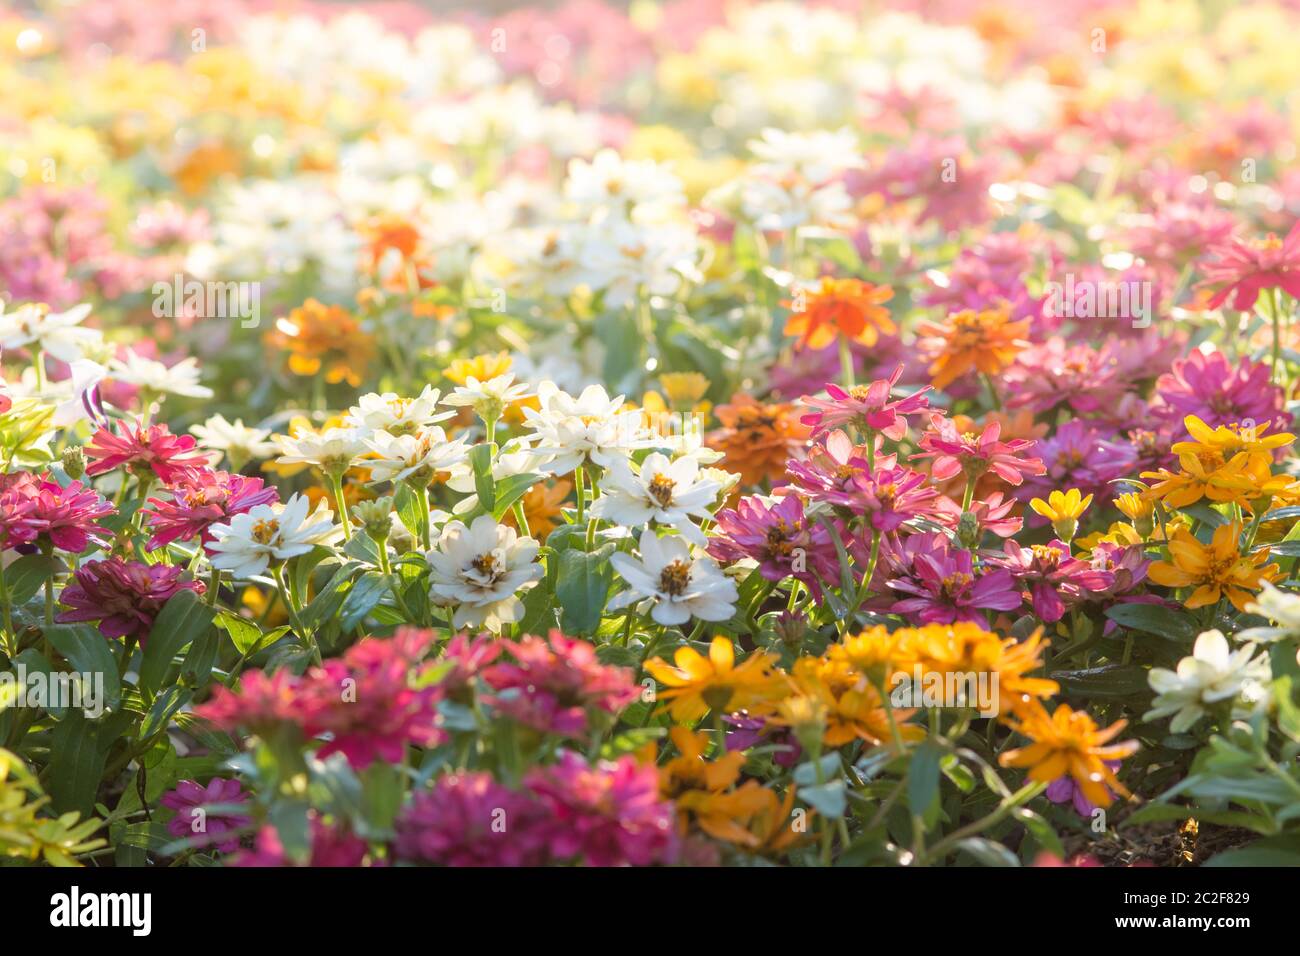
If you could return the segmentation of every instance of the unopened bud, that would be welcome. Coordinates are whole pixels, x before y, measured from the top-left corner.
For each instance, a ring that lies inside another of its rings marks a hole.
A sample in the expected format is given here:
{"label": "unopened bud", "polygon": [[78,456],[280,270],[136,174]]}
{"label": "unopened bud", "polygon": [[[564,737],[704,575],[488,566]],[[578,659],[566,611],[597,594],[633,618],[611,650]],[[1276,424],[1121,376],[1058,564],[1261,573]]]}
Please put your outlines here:
{"label": "unopened bud", "polygon": [[801,613],[784,610],[775,619],[773,623],[774,630],[784,645],[792,650],[796,651],[801,648],[807,631],[807,621]]}
{"label": "unopened bud", "polygon": [[352,506],[351,514],[363,527],[367,535],[382,547],[390,536],[392,529],[393,498],[389,495],[372,500],[360,502]]}
{"label": "unopened bud", "polygon": [[961,514],[957,526],[957,533],[958,541],[965,550],[974,550],[979,544],[982,534],[978,518],[974,513],[968,511]]}
{"label": "unopened bud", "polygon": [[62,456],[62,467],[71,480],[79,480],[84,476],[86,468],[86,461],[83,449],[79,446],[72,446],[65,449]]}

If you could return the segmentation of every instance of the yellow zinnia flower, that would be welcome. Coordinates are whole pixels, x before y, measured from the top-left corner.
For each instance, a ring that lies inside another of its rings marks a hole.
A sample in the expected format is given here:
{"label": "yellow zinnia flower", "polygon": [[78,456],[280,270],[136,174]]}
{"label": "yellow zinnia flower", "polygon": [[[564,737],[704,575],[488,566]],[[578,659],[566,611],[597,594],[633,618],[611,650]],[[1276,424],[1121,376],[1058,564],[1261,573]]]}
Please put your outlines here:
{"label": "yellow zinnia flower", "polygon": [[1078,489],[1071,489],[1064,493],[1058,490],[1051,491],[1047,501],[1040,498],[1031,499],[1030,508],[1050,521],[1059,538],[1066,543],[1070,542],[1077,530],[1078,520],[1093,501],[1093,495],[1082,496]]}
{"label": "yellow zinnia flower", "polygon": [[713,638],[707,658],[689,646],[679,647],[674,655],[674,666],[661,659],[647,660],[644,669],[669,689],[659,695],[670,703],[666,708],[676,722],[691,723],[712,710],[719,712],[754,708],[769,702],[781,692],[773,671],[774,660],[767,652],[757,651],[737,666],[733,644],[726,637]]}

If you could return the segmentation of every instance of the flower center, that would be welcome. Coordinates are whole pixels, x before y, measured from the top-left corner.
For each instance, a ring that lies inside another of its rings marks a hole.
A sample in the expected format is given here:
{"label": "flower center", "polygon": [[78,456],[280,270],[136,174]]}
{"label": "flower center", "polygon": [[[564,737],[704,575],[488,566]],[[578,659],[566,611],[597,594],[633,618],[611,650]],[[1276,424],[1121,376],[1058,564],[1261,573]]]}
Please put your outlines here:
{"label": "flower center", "polygon": [[669,595],[676,597],[684,593],[690,581],[691,568],[688,562],[677,560],[669,564],[662,570],[660,580],[660,590]]}
{"label": "flower center", "polygon": [[498,564],[496,556],[489,552],[480,555],[472,560],[472,565],[477,572],[485,577],[494,578],[498,571]]}
{"label": "flower center", "polygon": [[674,489],[676,482],[672,479],[662,474],[656,474],[649,484],[647,489],[652,498],[662,507],[668,507],[672,502]]}
{"label": "flower center", "polygon": [[260,544],[266,545],[270,543],[279,531],[280,526],[276,519],[263,519],[256,522],[252,530],[252,534],[253,540]]}

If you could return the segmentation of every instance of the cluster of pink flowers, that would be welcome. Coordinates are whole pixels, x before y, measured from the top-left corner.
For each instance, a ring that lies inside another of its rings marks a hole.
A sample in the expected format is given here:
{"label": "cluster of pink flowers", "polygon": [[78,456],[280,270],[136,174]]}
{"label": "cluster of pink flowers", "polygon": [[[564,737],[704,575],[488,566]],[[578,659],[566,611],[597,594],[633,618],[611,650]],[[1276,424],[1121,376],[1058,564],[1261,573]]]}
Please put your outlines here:
{"label": "cluster of pink flowers", "polygon": [[76,480],[63,487],[49,475],[36,476],[26,472],[0,476],[0,547],[13,548],[35,544],[47,544],[55,549],[73,554],[83,553],[92,542],[103,545],[109,536],[97,522],[115,511],[114,507],[96,492]]}
{"label": "cluster of pink flowers", "polygon": [[484,772],[459,772],[440,777],[431,791],[417,795],[397,820],[394,852],[400,860],[455,866],[510,866],[578,862],[593,866],[646,865],[672,863],[678,852],[672,803],[660,797],[657,771],[627,756],[590,765],[579,755],[565,750],[555,765],[534,768],[526,775],[519,791],[506,788]]}

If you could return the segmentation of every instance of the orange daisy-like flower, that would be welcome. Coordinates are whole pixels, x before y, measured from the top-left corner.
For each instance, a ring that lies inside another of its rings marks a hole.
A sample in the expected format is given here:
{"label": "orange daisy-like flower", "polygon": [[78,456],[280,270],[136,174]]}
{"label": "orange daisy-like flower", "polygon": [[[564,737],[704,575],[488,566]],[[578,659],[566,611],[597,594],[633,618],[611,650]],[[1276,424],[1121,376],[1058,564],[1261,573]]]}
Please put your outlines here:
{"label": "orange daisy-like flower", "polygon": [[1188,608],[1196,608],[1217,603],[1224,596],[1242,613],[1265,581],[1273,581],[1282,575],[1277,564],[1265,565],[1269,555],[1267,548],[1252,554],[1243,554],[1238,550],[1242,527],[1240,522],[1234,521],[1216,528],[1209,545],[1203,545],[1187,530],[1181,528],[1171,534],[1169,545],[1171,562],[1162,561],[1152,564],[1147,574],[1153,582],[1168,587],[1194,586],[1195,590],[1185,603]]}
{"label": "orange daisy-like flower", "polygon": [[292,310],[287,318],[277,320],[274,331],[266,338],[272,346],[288,351],[288,369],[294,374],[302,376],[324,375],[326,381],[332,384],[344,382],[353,387],[359,386],[375,350],[374,340],[348,311],[339,306],[328,306],[310,297],[299,307]]}
{"label": "orange daisy-like flower", "polygon": [[662,699],[670,702],[666,708],[676,722],[691,723],[710,711],[725,712],[746,709],[752,710],[768,703],[782,691],[774,670],[775,660],[766,652],[756,651],[737,666],[733,644],[727,638],[719,636],[712,640],[707,658],[689,646],[682,646],[675,652],[673,665],[662,659],[647,660],[643,668],[668,689],[659,694]]}
{"label": "orange daisy-like flower", "polygon": [[878,341],[880,334],[895,335],[899,331],[882,304],[893,297],[893,289],[850,278],[842,279],[822,278],[816,290],[800,291],[794,300],[783,301],[782,305],[794,310],[785,323],[784,335],[798,336],[800,348],[821,349],[833,343],[839,336],[870,347]]}
{"label": "orange daisy-like flower", "polygon": [[963,375],[978,372],[992,376],[1006,369],[1028,344],[1024,337],[1028,333],[1029,320],[1011,321],[1009,307],[1004,303],[998,307],[980,311],[966,310],[950,315],[946,324],[924,323],[917,327],[923,337],[918,345],[932,360],[929,373],[936,388],[943,389]]}
{"label": "orange daisy-like flower", "polygon": [[1019,722],[1007,721],[1012,728],[1033,741],[1028,746],[1001,754],[998,762],[1005,767],[1028,768],[1029,780],[1047,784],[1069,774],[1086,798],[1095,805],[1109,807],[1113,801],[1111,790],[1128,797],[1129,793],[1106,763],[1128,757],[1139,748],[1137,740],[1113,744],[1108,743],[1123,730],[1128,721],[1120,720],[1102,731],[1087,713],[1074,710],[1061,703],[1050,716],[1039,701],[1031,699],[1024,702],[1018,710]]}
{"label": "orange daisy-like flower", "polygon": [[705,443],[726,455],[721,467],[740,473],[743,486],[758,486],[765,480],[774,481],[783,477],[788,459],[800,457],[811,429],[800,421],[800,412],[791,404],[768,404],[760,402],[745,394],[737,394],[730,404],[717,406],[716,414],[723,426],[707,435]]}
{"label": "orange daisy-like flower", "polygon": [[[804,657],[795,662],[790,680],[794,698],[808,698],[820,713],[824,722],[823,745],[834,748],[861,739],[872,745],[879,745],[892,740],[890,705],[869,681],[857,673],[830,659]],[[925,736],[924,729],[904,723],[916,712],[911,709],[893,709],[892,718],[901,738],[906,741],[918,740]],[[787,707],[771,719],[772,723],[796,727],[800,719],[791,714],[792,708]],[[800,707],[805,712],[812,708]]]}
{"label": "orange daisy-like flower", "polygon": [[972,622],[958,622],[951,625],[928,625],[918,628],[900,629],[898,649],[895,658],[898,671],[907,674],[916,672],[960,675],[986,673],[995,676],[999,710],[1005,710],[1011,701],[1023,697],[1045,698],[1059,691],[1059,685],[1051,679],[1027,676],[1042,667],[1041,655],[1046,645],[1040,628],[1023,641],[989,632]]}

